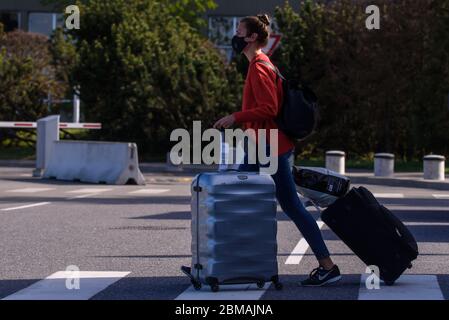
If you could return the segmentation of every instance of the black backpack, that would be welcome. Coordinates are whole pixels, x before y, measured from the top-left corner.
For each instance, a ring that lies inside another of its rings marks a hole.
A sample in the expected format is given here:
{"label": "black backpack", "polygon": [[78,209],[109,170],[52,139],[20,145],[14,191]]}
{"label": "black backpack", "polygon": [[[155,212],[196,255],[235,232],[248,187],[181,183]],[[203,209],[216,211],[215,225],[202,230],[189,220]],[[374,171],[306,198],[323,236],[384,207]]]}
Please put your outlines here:
{"label": "black backpack", "polygon": [[276,72],[278,78],[282,78],[283,89],[284,95],[283,100],[283,104],[275,121],[281,131],[291,138],[302,140],[311,135],[315,130],[318,120],[318,110],[317,97],[313,91],[305,86],[304,85],[300,86],[298,82],[293,80],[286,80],[275,66],[268,62],[263,60],[259,60],[255,62],[261,62]]}

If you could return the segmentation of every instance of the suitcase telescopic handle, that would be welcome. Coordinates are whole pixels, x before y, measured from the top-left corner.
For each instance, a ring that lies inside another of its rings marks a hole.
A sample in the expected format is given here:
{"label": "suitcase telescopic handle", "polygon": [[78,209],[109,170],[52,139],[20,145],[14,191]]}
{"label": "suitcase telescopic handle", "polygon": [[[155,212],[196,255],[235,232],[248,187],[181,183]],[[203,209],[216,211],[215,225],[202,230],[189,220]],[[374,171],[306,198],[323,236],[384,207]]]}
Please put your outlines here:
{"label": "suitcase telescopic handle", "polygon": [[239,170],[230,168],[227,165],[227,160],[229,149],[228,147],[227,149],[228,144],[226,143],[225,130],[226,129],[221,128],[220,131],[220,138],[221,136],[220,143],[220,158],[219,171],[224,172],[239,172]]}

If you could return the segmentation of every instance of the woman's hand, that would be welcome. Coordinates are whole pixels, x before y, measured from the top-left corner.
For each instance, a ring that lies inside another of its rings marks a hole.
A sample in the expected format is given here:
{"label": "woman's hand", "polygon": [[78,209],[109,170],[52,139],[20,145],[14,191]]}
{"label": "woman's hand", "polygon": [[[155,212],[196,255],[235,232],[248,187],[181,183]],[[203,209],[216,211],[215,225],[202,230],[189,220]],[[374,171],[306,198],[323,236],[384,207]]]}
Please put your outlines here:
{"label": "woman's hand", "polygon": [[213,127],[216,129],[227,128],[231,127],[235,122],[235,118],[234,115],[229,115],[227,116],[222,118],[215,123]]}

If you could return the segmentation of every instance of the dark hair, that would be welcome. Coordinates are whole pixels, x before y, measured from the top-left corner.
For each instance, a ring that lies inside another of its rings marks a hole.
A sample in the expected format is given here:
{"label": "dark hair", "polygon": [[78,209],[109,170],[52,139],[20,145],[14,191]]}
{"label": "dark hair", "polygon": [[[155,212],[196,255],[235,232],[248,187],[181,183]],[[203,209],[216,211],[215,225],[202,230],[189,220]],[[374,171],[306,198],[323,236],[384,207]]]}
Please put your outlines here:
{"label": "dark hair", "polygon": [[269,30],[270,24],[270,17],[266,14],[260,14],[256,16],[248,16],[239,21],[244,23],[248,31],[248,37],[254,33],[258,34],[257,42],[263,46],[267,46],[270,34]]}

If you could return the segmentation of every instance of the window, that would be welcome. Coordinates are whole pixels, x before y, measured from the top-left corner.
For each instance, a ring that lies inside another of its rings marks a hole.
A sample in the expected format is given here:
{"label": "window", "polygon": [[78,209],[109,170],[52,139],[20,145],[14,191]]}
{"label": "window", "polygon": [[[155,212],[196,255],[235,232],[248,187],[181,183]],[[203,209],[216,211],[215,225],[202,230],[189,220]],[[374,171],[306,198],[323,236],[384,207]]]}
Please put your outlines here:
{"label": "window", "polygon": [[2,23],[4,28],[4,31],[8,32],[13,31],[19,28],[20,22],[20,13],[10,12],[0,11],[0,23]]}
{"label": "window", "polygon": [[38,33],[48,36],[50,36],[55,29],[59,26],[63,26],[63,15],[54,13],[29,13],[29,32]]}

